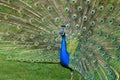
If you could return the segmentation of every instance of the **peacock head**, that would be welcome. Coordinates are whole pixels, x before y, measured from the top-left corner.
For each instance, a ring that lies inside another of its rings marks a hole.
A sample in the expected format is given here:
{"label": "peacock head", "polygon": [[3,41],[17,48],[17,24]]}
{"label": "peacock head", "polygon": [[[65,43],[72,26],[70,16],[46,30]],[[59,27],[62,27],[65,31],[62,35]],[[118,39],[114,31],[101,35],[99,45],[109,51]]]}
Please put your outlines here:
{"label": "peacock head", "polygon": [[62,28],[59,33],[63,38],[65,36],[65,32],[64,29],[66,26],[65,25],[61,25],[61,29]]}

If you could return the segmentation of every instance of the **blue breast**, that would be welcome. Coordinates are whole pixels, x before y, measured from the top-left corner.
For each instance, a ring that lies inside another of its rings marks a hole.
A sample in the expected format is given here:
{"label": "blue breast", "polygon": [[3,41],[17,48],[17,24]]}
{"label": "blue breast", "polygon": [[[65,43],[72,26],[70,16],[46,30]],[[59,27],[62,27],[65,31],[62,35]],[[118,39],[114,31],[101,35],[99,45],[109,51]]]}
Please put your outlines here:
{"label": "blue breast", "polygon": [[69,65],[69,60],[70,62],[69,57],[69,53],[67,52],[66,45],[66,37],[64,37],[66,36],[62,37],[61,47],[60,54],[60,61],[61,65],[65,66],[66,67],[70,66]]}

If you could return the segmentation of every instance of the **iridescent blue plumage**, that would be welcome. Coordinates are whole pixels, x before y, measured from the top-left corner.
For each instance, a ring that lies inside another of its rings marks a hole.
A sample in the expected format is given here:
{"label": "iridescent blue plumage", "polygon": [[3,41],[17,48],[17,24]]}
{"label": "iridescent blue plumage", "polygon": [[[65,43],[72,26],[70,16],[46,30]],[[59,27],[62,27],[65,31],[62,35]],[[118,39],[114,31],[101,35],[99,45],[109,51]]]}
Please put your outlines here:
{"label": "iridescent blue plumage", "polygon": [[64,29],[66,26],[65,25],[61,25],[62,29],[59,34],[62,36],[61,46],[60,53],[60,64],[64,67],[70,70],[71,72],[71,80],[73,79],[73,70],[70,66],[69,68],[70,56],[67,50],[66,38]]}
{"label": "iridescent blue plumage", "polygon": [[66,67],[70,66],[69,65],[69,53],[67,52],[66,43],[66,37],[64,36],[63,35],[61,44],[60,57],[60,61],[61,65],[65,66]]}
{"label": "iridescent blue plumage", "polygon": [[65,25],[61,25],[62,29],[59,34],[62,36],[61,46],[60,53],[60,64],[65,67],[68,68],[69,68],[69,59],[70,61],[69,57],[69,53],[67,51],[66,45],[67,47],[66,42],[66,38],[64,30]]}

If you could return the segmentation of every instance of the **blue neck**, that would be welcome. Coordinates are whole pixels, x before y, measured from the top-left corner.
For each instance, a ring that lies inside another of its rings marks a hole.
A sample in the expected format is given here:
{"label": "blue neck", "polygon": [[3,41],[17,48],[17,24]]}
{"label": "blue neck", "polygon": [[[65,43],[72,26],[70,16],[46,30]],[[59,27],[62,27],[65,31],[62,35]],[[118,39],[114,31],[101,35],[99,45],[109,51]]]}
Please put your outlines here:
{"label": "blue neck", "polygon": [[66,42],[66,37],[64,37],[66,36],[62,37],[61,47],[60,54],[60,61],[61,65],[65,66],[66,67],[70,66],[69,65],[69,53],[67,51],[66,45],[67,47]]}

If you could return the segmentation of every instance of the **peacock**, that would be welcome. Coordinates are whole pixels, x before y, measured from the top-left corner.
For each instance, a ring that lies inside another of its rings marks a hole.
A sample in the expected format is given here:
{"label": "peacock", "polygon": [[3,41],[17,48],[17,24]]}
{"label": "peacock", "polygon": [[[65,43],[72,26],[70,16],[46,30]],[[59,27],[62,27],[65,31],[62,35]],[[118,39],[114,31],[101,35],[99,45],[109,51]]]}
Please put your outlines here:
{"label": "peacock", "polygon": [[82,80],[120,80],[120,24],[120,0],[0,0],[0,53],[4,53],[6,55],[6,59],[9,60],[24,62],[42,63],[46,63],[61,64],[65,68],[69,69],[71,72],[71,80],[73,80],[75,70],[79,75],[79,76],[83,78]]}

